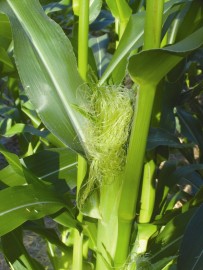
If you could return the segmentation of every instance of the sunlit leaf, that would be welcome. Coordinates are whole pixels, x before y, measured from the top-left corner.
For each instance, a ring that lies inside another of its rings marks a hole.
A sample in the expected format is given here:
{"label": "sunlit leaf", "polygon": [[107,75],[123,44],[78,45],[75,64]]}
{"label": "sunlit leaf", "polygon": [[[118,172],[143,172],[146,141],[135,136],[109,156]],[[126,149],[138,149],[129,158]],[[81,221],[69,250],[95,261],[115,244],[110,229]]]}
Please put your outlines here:
{"label": "sunlit leaf", "polygon": [[99,77],[101,77],[104,71],[110,60],[111,56],[111,55],[107,53],[107,48],[109,41],[108,35],[106,34],[103,35],[98,37],[91,36],[89,40],[89,45],[92,49],[95,59],[97,65],[97,69]]}
{"label": "sunlit leaf", "polygon": [[23,174],[20,174],[16,173],[15,169],[12,165],[8,165],[0,171],[0,181],[6,185],[10,186],[14,186],[26,184],[26,180]]}
{"label": "sunlit leaf", "polygon": [[31,185],[27,185],[25,186],[20,186],[10,187],[0,191],[0,221],[1,225],[0,230],[0,235],[3,235],[9,232],[28,220],[32,220],[39,219],[47,215],[52,214],[56,212],[65,206],[62,200],[58,198],[54,192],[50,189],[44,185],[44,189]]}
{"label": "sunlit leaf", "polygon": [[116,19],[120,21],[121,24],[125,19],[127,22],[132,12],[131,8],[125,0],[119,0],[115,1],[107,0],[106,1],[110,9],[112,14]]}
{"label": "sunlit leaf", "polygon": [[77,151],[83,152],[80,142],[84,140],[82,129],[81,115],[71,106],[77,103],[76,94],[78,88],[83,82],[79,76],[77,69],[76,62],[72,47],[69,40],[65,35],[60,27],[46,16],[43,11],[37,0],[28,0],[17,1],[3,0],[0,9],[8,15],[12,25],[13,35],[15,45],[14,49],[16,62],[23,86],[28,94],[30,99],[43,121],[50,131],[54,133],[57,137],[67,145]]}
{"label": "sunlit leaf", "polygon": [[31,125],[27,125],[22,123],[18,123],[13,125],[9,128],[7,130],[5,133],[2,133],[0,134],[6,137],[11,137],[17,134],[27,133],[38,136],[39,137],[46,137],[48,135],[49,131],[46,130],[42,131],[38,130]]}
{"label": "sunlit leaf", "polygon": [[[138,13],[134,14],[130,17],[129,21],[120,41],[118,47],[115,52],[110,62],[101,79],[100,80],[100,84],[102,84],[110,77],[108,76],[112,76],[112,78],[113,82],[118,84],[123,80],[125,73],[127,64],[127,60],[131,52],[136,49],[143,45],[144,25],[145,16],[145,12],[143,11]],[[164,14],[167,14],[172,7],[177,4],[184,2],[185,1],[177,0],[173,0],[166,3],[164,9]]]}
{"label": "sunlit leaf", "polygon": [[180,245],[183,235],[184,230],[188,222],[194,213],[196,209],[190,209],[190,210],[182,214],[182,213],[177,216],[167,223],[163,230],[160,233],[155,239],[155,241],[149,245],[150,259],[152,263],[154,263],[166,257],[173,256],[177,251]]}
{"label": "sunlit leaf", "polygon": [[[89,23],[91,23],[96,19],[100,12],[102,5],[102,1],[100,0],[90,0],[89,3]],[[79,16],[79,7],[80,3],[79,2],[81,1],[77,0],[73,0],[73,10],[75,15]]]}
{"label": "sunlit leaf", "polygon": [[22,160],[22,163],[38,177],[41,179],[51,181],[56,181],[65,180],[68,184],[70,188],[74,188],[76,184],[76,175],[77,157],[75,153],[66,148],[62,148],[58,149],[49,149],[27,157]]}

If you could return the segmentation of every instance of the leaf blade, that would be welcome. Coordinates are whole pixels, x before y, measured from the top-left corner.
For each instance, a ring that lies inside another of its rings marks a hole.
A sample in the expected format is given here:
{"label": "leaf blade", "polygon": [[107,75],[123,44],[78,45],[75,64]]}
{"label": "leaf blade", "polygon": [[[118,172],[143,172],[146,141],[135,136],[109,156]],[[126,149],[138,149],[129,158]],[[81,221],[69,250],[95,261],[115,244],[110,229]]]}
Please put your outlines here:
{"label": "leaf blade", "polygon": [[12,26],[14,41],[15,58],[18,70],[24,87],[28,95],[36,110],[39,114],[45,125],[63,142],[71,148],[79,152],[84,152],[80,142],[84,141],[84,133],[81,127],[81,115],[71,105],[77,103],[77,90],[83,82],[79,75],[77,68],[76,61],[71,44],[60,27],[46,16],[43,11],[37,0],[19,1],[4,0],[1,10],[9,16]]}
{"label": "leaf blade", "polygon": [[28,220],[33,220],[38,219],[45,216],[45,215],[52,214],[56,212],[65,206],[62,200],[61,200],[55,195],[53,191],[50,190],[45,186],[46,189],[38,188],[32,185],[28,185],[24,186],[20,186],[10,187],[0,191],[0,224],[1,222],[0,234],[1,236],[9,232]]}

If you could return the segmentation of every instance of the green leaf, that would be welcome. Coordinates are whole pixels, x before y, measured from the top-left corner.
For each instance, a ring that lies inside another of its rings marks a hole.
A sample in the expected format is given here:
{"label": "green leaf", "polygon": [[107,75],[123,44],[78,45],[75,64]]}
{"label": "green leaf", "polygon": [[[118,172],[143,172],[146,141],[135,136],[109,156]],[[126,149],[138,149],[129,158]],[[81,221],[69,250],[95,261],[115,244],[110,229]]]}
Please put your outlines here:
{"label": "green leaf", "polygon": [[[187,11],[186,14],[183,18],[181,23],[178,28],[176,39],[176,41],[179,41],[186,37],[189,33],[190,34],[199,28],[203,26],[203,22],[202,5],[202,1],[200,0],[195,0],[190,3],[189,10],[187,7]],[[191,22],[192,20],[192,24]],[[180,18],[179,19],[180,21]]]}
{"label": "green leaf", "polygon": [[178,263],[177,265],[179,270],[199,270],[203,269],[203,203],[196,212],[195,212],[186,229],[180,249],[180,255],[178,259]]}
{"label": "green leaf", "polygon": [[78,73],[77,68],[76,61],[71,44],[59,26],[47,17],[37,0],[24,0],[20,1],[14,0],[2,0],[0,9],[9,16],[11,22],[13,34],[15,58],[19,74],[24,87],[30,99],[45,125],[52,132],[63,142],[71,148],[80,152],[84,152],[79,142],[84,141],[84,134],[82,130],[83,117],[71,106],[78,103],[76,95],[80,95],[78,89],[83,82]]}
{"label": "green leaf", "polygon": [[24,270],[24,269],[31,270],[43,270],[44,268],[41,264],[31,257],[27,251],[23,243],[23,238],[21,229],[17,229],[1,237],[2,245],[4,254],[10,265],[11,266],[12,264],[13,268],[11,269],[15,269]]}
{"label": "green leaf", "polygon": [[102,0],[90,0],[90,4],[89,17],[89,22],[90,24],[96,19],[99,14],[101,10],[102,4]]}
{"label": "green leaf", "polygon": [[7,161],[15,172],[16,174],[24,178],[24,175],[23,168],[17,155],[14,154],[5,149],[4,147],[0,145],[0,152],[3,154]]}
{"label": "green leaf", "polygon": [[[42,188],[44,187],[44,183],[39,179],[29,170],[21,164],[21,162],[18,156],[8,151],[2,146],[0,144],[0,152],[3,154],[10,166],[7,170],[6,167],[3,172],[4,172],[4,177],[6,178],[2,178],[1,181],[7,185],[14,186],[16,185],[14,184],[23,184],[27,183],[34,184]],[[8,179],[8,184],[7,182]],[[13,180],[12,178],[13,176]]]}
{"label": "green leaf", "polygon": [[62,148],[58,149],[48,149],[27,157],[21,160],[22,164],[35,175],[40,179],[47,180],[53,182],[59,181],[65,179],[71,189],[76,186],[76,173],[77,159],[77,155],[73,152],[66,148]]}
{"label": "green leaf", "polygon": [[61,211],[58,213],[52,215],[53,220],[60,224],[66,227],[67,228],[75,228],[79,231],[81,232],[82,230],[82,228],[79,222],[71,216],[69,212],[65,210],[66,211],[61,212]]}
{"label": "green leaf", "polygon": [[39,219],[47,215],[52,214],[56,212],[65,206],[64,202],[56,196],[56,194],[48,187],[44,186],[44,188],[38,187],[31,185],[21,186],[10,187],[0,191],[0,221],[1,225],[0,230],[0,234],[1,236],[9,232],[25,222],[25,221]]}
{"label": "green leaf", "polygon": [[10,24],[8,19],[6,15],[4,14],[0,14],[0,26],[1,24],[0,31],[0,43],[2,47],[6,50],[7,50],[12,40],[12,37]]}
{"label": "green leaf", "polygon": [[[40,137],[46,137],[49,132],[46,130],[41,131],[33,127],[33,126],[21,123],[18,123],[13,125],[4,132],[6,133],[1,133],[1,135],[7,137],[11,137],[17,134],[30,133],[28,134],[34,135]],[[3,123],[5,123],[4,120]],[[7,120],[8,122],[8,119]]]}
{"label": "green leaf", "polygon": [[99,77],[101,77],[105,69],[109,62],[111,55],[107,53],[107,48],[109,41],[108,35],[106,34],[104,34],[104,35],[96,37],[91,36],[89,39],[89,45],[92,49],[95,59],[97,67],[97,69]]}
{"label": "green leaf", "polygon": [[178,108],[177,113],[178,118],[180,122],[180,131],[182,135],[187,137],[188,140],[198,145],[201,151],[203,151],[203,146],[202,137],[203,135],[201,122],[195,117],[191,114],[180,108]]}
{"label": "green leaf", "polygon": [[[53,13],[59,11],[61,11],[65,9],[65,11],[68,7],[70,3],[70,0],[60,0],[62,1],[58,2],[45,3],[45,7],[44,5],[43,8],[46,14]],[[43,3],[42,4],[43,6]]]}
{"label": "green leaf", "polygon": [[[113,56],[110,62],[101,79],[100,80],[100,84],[102,84],[108,79],[111,74],[112,78],[112,79],[115,84],[119,84],[122,80],[125,74],[128,58],[130,54],[133,50],[138,49],[143,44],[144,26],[145,16],[145,12],[142,11],[132,15],[129,20],[126,28],[119,43],[118,47],[113,55]],[[170,10],[173,6],[181,3],[185,1],[175,0],[173,0],[166,3],[164,9],[164,14],[166,15]]]}
{"label": "green leaf", "polygon": [[[102,5],[102,1],[100,0],[90,0],[89,3],[89,24],[90,24],[96,19],[100,12]],[[79,4],[80,6],[79,2],[81,1],[77,0],[73,0],[73,10],[75,15],[78,16],[79,16]]]}
{"label": "green leaf", "polygon": [[162,259],[156,263],[152,265],[152,269],[161,270],[165,269],[164,267],[170,262],[177,258],[177,256],[173,256],[171,257],[167,257]]}
{"label": "green leaf", "polygon": [[18,111],[16,107],[9,105],[11,106],[4,105],[6,104],[1,104],[0,107],[0,115],[4,115],[5,119],[1,120],[0,123],[0,131],[2,135],[5,131],[7,126],[7,121],[11,121],[8,123],[10,127],[12,123],[12,120],[19,118],[18,115]]}
{"label": "green leaf", "polygon": [[176,169],[172,174],[168,174],[168,178],[167,185],[170,186],[174,185],[176,183],[182,179],[182,178],[187,176],[193,172],[197,170],[203,170],[203,164],[190,164],[188,165],[182,166]]}
{"label": "green leaf", "polygon": [[192,195],[194,195],[199,191],[203,184],[203,179],[199,173],[197,172],[193,172],[191,173],[187,176],[184,177],[184,181],[186,185],[187,184],[191,186],[191,191]]}
{"label": "green leaf", "polygon": [[143,42],[144,26],[144,19],[145,13],[141,12],[131,16],[128,23],[124,33],[123,34],[118,46],[108,66],[100,80],[100,84],[103,84],[111,74],[113,71],[112,78],[114,83],[116,83],[120,82],[123,78],[125,74],[127,62],[127,58],[132,50],[141,46]]}
{"label": "green leaf", "polygon": [[155,263],[162,259],[166,257],[173,256],[177,255],[177,252],[184,233],[185,228],[188,222],[194,213],[196,209],[193,208],[184,213],[182,213],[175,217],[170,221],[169,221],[159,235],[155,238],[154,242],[149,245],[149,249],[146,251],[151,253],[150,258],[150,259],[152,263]]}
{"label": "green leaf", "polygon": [[128,4],[125,0],[117,0],[113,1],[109,0],[106,0],[107,4],[109,7],[113,16],[121,22],[127,20],[128,20],[131,15],[132,11]]}
{"label": "green leaf", "polygon": [[27,183],[25,178],[23,174],[20,174],[16,173],[15,169],[10,165],[6,166],[8,167],[3,168],[0,172],[0,181],[6,185],[12,187],[12,186],[23,185]]}
{"label": "green leaf", "polygon": [[44,238],[44,239],[52,244],[53,244],[58,247],[61,251],[66,252],[71,248],[67,246],[61,241],[61,240],[55,230],[56,229],[48,228],[44,227],[37,224],[33,222],[27,222],[23,227],[23,229],[28,230],[34,232]]}
{"label": "green leaf", "polygon": [[15,70],[11,60],[10,59],[6,51],[5,50],[5,49],[0,47],[0,61],[3,66],[2,65],[0,72],[1,70],[1,74],[5,76],[6,75],[7,75]]}
{"label": "green leaf", "polygon": [[176,148],[180,148],[193,147],[193,145],[191,144],[186,144],[180,143],[179,139],[174,135],[170,133],[166,130],[159,128],[151,128],[149,133],[147,145],[147,149],[148,151],[153,149],[157,147],[158,146],[167,146]]}
{"label": "green leaf", "polygon": [[202,46],[203,42],[203,27],[202,27],[183,40],[173,45],[160,49],[156,49],[152,50],[144,51],[133,56],[129,59],[129,63],[128,68],[131,76],[134,81],[139,84],[148,84],[156,86],[165,75],[174,67],[186,56],[194,50]]}
{"label": "green leaf", "polygon": [[86,221],[83,229],[84,229],[84,234],[88,236],[89,240],[90,241],[89,246],[92,250],[96,250],[97,242],[97,223],[90,222]]}
{"label": "green leaf", "polygon": [[202,203],[203,203],[203,186],[201,183],[201,187],[197,193],[192,200],[186,203],[186,206],[187,208],[187,204],[191,204],[192,206],[196,206]]}

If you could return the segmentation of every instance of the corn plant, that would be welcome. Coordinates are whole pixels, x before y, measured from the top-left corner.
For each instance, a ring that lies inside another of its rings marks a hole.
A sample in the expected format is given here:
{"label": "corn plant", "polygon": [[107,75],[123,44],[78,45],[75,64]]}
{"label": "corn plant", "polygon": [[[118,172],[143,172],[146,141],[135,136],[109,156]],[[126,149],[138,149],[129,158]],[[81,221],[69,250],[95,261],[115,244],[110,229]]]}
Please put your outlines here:
{"label": "corn plant", "polygon": [[[63,0],[58,2],[31,0],[0,0],[0,23],[1,81],[5,90],[2,96],[2,116],[0,128],[2,138],[17,136],[20,147],[19,157],[2,146],[0,150],[9,164],[0,171],[0,223],[1,249],[11,269],[48,269],[32,257],[23,245],[23,230],[30,230],[40,235],[47,241],[47,252],[53,269],[71,269],[75,270],[90,269],[102,270],[113,269],[127,270],[162,269],[199,270],[203,268],[202,243],[203,236],[202,225],[202,168],[202,122],[203,116],[201,102],[203,64],[202,59],[203,27],[202,4],[200,0],[153,0],[139,1]],[[44,221],[48,215],[58,224],[58,231],[48,229]],[[3,102],[10,95],[13,103]]]}

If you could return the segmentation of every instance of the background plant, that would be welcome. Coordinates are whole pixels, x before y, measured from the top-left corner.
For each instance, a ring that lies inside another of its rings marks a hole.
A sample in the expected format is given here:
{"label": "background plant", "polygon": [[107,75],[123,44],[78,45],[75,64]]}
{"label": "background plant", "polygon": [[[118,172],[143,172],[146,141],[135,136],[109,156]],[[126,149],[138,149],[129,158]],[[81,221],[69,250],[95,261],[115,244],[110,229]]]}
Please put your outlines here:
{"label": "background plant", "polygon": [[[202,269],[202,232],[201,228],[202,212],[202,105],[201,97],[202,85],[202,5],[200,0],[188,1],[110,1],[86,1],[63,1],[55,3],[48,1],[41,1],[44,11],[37,0],[33,1],[0,0],[1,18],[0,44],[1,48],[1,86],[2,92],[1,115],[1,140],[4,145],[6,138],[15,136],[18,143],[18,156],[1,147],[1,151],[9,165],[1,170],[1,189],[0,194],[1,248],[11,269],[45,269],[42,265],[30,256],[24,247],[21,233],[26,229],[36,232],[47,240],[47,251],[54,269],[165,269]],[[113,157],[111,134],[126,136],[117,153]],[[59,238],[56,231],[47,229],[43,219],[49,215],[59,226]],[[134,112],[132,119],[124,118],[122,108],[124,96],[129,98],[125,107]],[[110,166],[118,155],[123,157],[113,171]],[[104,158],[102,163],[101,155],[105,150],[108,154]],[[90,144],[92,138],[100,144]],[[91,131],[95,125],[99,133]],[[196,243],[194,250],[190,250],[192,243]],[[50,21],[45,13],[58,23]],[[106,137],[101,145],[101,139],[106,133]],[[103,161],[111,158],[108,165]],[[119,111],[122,118],[117,118]],[[107,128],[115,125],[113,130]]]}

